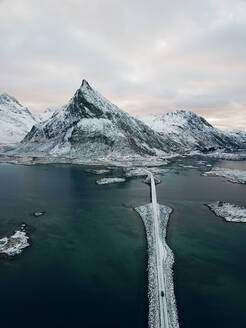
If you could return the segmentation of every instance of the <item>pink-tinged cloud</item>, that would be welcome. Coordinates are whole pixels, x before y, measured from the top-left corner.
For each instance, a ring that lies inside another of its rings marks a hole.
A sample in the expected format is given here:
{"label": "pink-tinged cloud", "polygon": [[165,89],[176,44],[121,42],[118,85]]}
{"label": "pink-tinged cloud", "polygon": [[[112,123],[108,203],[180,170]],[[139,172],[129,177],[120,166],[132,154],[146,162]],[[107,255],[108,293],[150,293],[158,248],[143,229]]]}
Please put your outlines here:
{"label": "pink-tinged cloud", "polygon": [[139,0],[73,1],[62,0],[42,1],[24,0],[12,1],[0,1],[0,90],[12,94],[33,111],[43,111],[48,105],[65,104],[80,85],[82,78],[86,79],[105,96],[123,109],[136,116],[151,113],[161,115],[170,110],[183,109],[191,110],[203,116],[216,126],[225,129],[237,128],[245,129],[246,105],[246,2],[241,0],[210,0],[206,1],[188,0],[184,2],[160,0],[146,1]]}

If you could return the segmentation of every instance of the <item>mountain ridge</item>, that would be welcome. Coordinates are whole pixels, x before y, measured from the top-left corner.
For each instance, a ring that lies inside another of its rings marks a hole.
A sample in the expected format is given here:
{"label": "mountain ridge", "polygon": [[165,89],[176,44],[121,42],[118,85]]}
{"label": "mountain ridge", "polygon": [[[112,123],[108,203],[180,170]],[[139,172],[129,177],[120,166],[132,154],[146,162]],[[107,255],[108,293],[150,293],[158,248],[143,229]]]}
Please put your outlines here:
{"label": "mountain ridge", "polygon": [[174,110],[176,111],[169,112],[160,117],[153,115],[149,115],[138,118],[165,138],[170,137],[174,140],[187,151],[192,150],[197,150],[205,152],[220,149],[231,150],[246,146],[246,132],[242,131],[237,132],[229,131],[223,131],[214,127],[202,117],[190,111],[184,110]]}
{"label": "mountain ridge", "polygon": [[[127,154],[155,155],[172,151],[168,140],[164,140],[154,131],[142,122],[132,117],[107,100],[91,87],[87,81],[83,80],[81,85],[69,102],[58,111],[53,114],[51,118],[34,126],[24,139],[21,148],[26,151],[35,151],[46,152],[56,155],[65,155],[77,156],[78,154],[86,156],[102,156],[113,155],[120,156]],[[174,143],[171,147],[174,148]]]}
{"label": "mountain ridge", "polygon": [[240,131],[222,131],[214,127],[203,118],[190,111],[182,110],[173,111],[159,117],[153,115],[135,118],[122,110],[105,98],[98,92],[92,88],[86,80],[82,80],[81,84],[67,104],[55,111],[45,119],[39,120],[26,135],[15,150],[16,153],[21,152],[36,155],[44,155],[78,157],[89,157],[98,158],[110,156],[116,157],[133,156],[163,156],[174,153],[184,154],[194,151],[205,153],[216,151],[236,151],[241,148],[246,148],[246,132]]}

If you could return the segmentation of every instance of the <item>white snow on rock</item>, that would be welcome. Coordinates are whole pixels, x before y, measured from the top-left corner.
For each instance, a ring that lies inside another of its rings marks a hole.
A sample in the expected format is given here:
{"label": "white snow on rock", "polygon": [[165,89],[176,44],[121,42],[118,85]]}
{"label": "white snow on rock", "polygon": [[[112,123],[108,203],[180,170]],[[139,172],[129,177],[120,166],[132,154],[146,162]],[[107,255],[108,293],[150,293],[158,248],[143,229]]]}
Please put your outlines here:
{"label": "white snow on rock", "polygon": [[0,95],[0,144],[13,144],[21,141],[25,136],[37,122],[35,118],[26,107],[23,106],[13,97],[5,93]]}
{"label": "white snow on rock", "polygon": [[101,185],[104,184],[117,183],[124,182],[127,180],[124,178],[103,178],[98,180],[97,179],[96,183]]}
{"label": "white snow on rock", "polygon": [[26,232],[25,226],[23,223],[20,228],[15,231],[12,236],[1,238],[0,241],[0,254],[2,254],[11,257],[22,253],[23,249],[24,249],[30,245],[28,241],[30,239],[29,238]]}
{"label": "white snow on rock", "polygon": [[212,212],[213,212],[218,216],[224,218],[226,221],[231,222],[245,223],[246,221],[246,208],[233,204],[219,201],[218,202],[208,203],[206,204]]}
{"label": "white snow on rock", "polygon": [[236,170],[238,169],[219,168],[213,168],[211,171],[205,172],[201,175],[208,176],[217,176],[226,178],[229,181],[234,183],[245,184],[246,184],[246,171]]}

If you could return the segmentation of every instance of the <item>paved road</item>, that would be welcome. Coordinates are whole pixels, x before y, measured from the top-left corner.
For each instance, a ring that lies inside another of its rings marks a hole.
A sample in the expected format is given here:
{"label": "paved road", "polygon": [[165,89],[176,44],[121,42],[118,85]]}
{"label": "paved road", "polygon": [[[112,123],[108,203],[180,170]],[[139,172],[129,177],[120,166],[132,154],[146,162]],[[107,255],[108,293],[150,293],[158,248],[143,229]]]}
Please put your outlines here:
{"label": "paved road", "polygon": [[[159,294],[159,306],[160,324],[158,328],[170,328],[171,326],[169,321],[167,305],[166,296],[167,285],[166,282],[166,276],[165,272],[164,267],[165,260],[167,256],[167,252],[165,247],[162,242],[160,236],[159,219],[160,213],[159,208],[159,204],[157,203],[156,188],[153,174],[147,170],[147,172],[151,180],[151,192],[153,211],[154,236],[154,240],[156,251],[156,261],[157,279]],[[165,294],[162,297],[162,291]]]}

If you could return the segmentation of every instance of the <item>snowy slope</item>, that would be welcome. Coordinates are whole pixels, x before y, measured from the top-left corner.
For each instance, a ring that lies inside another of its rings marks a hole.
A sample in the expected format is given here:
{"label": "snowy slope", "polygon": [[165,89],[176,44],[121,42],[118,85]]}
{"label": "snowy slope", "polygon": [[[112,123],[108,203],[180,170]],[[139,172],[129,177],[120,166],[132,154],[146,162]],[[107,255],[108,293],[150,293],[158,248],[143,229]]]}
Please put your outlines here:
{"label": "snowy slope", "polygon": [[215,128],[203,118],[198,116],[193,112],[182,110],[175,110],[177,111],[169,112],[161,117],[152,115],[148,115],[138,118],[165,138],[169,138],[177,143],[187,151],[192,150],[199,150],[204,152],[219,149],[232,150],[236,150],[239,148],[246,148],[246,131],[223,131]]}
{"label": "snowy slope", "polygon": [[107,100],[97,92],[91,88],[87,81],[83,80],[81,86],[67,105],[63,106],[60,110],[55,112],[49,119],[38,124],[28,133],[18,150],[38,154],[42,153],[59,156],[63,155],[70,156],[104,157],[108,155],[114,156],[139,155],[160,155],[177,149],[174,142],[164,139],[157,133],[140,121],[132,117]]}
{"label": "snowy slope", "polygon": [[0,144],[7,144],[16,143],[22,140],[25,136],[31,129],[34,124],[36,124],[36,121],[34,117],[29,111],[26,107],[23,106],[14,98],[5,93],[0,95]]}

